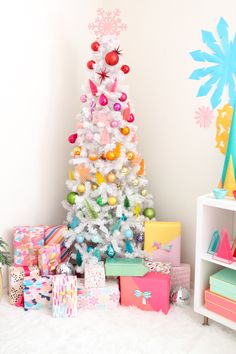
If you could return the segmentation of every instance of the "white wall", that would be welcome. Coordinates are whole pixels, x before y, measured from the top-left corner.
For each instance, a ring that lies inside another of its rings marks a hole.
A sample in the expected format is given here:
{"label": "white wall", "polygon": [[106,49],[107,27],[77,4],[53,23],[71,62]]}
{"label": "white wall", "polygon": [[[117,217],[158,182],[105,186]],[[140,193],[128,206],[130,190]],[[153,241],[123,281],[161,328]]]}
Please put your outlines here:
{"label": "white wall", "polygon": [[[10,241],[10,232],[13,225],[59,223],[64,219],[65,213],[60,204],[65,194],[64,182],[66,178],[69,147],[67,143],[67,135],[73,131],[75,114],[79,111],[80,86],[86,78],[85,66],[88,58],[89,49],[93,36],[87,29],[87,25],[96,15],[95,10],[103,1],[60,0],[6,1],[0,13],[1,58],[0,62],[1,108],[0,150],[2,167],[0,188],[1,202],[1,213],[0,234]],[[195,65],[187,52],[204,47],[202,46],[200,29],[214,30],[221,15],[229,22],[231,33],[236,32],[236,6],[233,0],[218,1],[220,0],[148,0],[144,1],[124,0],[105,0],[108,9],[121,8],[124,22],[128,23],[128,31],[121,35],[121,47],[127,63],[131,66],[131,72],[127,77],[127,81],[130,86],[130,96],[136,108],[136,115],[139,128],[139,149],[145,158],[150,185],[150,189],[154,194],[158,216],[162,220],[182,220],[183,227],[182,260],[194,264],[196,196],[209,192],[218,182],[223,162],[223,158],[214,147],[215,128],[204,131],[196,127],[193,117],[195,109],[202,104],[207,104],[208,99],[198,100],[195,96],[199,85],[187,79]]]}

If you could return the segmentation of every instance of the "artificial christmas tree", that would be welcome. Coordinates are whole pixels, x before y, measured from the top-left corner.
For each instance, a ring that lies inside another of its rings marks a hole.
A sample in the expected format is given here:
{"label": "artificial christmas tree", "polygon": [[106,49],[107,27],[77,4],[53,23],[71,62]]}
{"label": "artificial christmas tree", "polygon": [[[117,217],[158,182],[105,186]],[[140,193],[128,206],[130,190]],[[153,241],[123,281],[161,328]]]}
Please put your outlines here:
{"label": "artificial christmas tree", "polygon": [[144,220],[155,219],[152,196],[148,191],[144,168],[144,161],[137,150],[137,141],[134,110],[128,97],[128,89],[123,83],[125,76],[130,70],[129,65],[123,64],[122,55],[117,38],[121,29],[126,28],[119,19],[119,13],[117,9],[113,13],[100,10],[97,15],[101,16],[89,27],[93,29],[98,39],[91,44],[92,53],[87,64],[88,72],[88,79],[82,90],[81,100],[82,104],[82,109],[78,118],[77,129],[68,139],[73,146],[70,163],[69,176],[67,183],[69,192],[63,204],[68,211],[67,220],[69,231],[64,234],[66,247],[74,249],[70,257],[77,262],[77,272],[83,272],[85,263],[90,259],[99,259],[107,257],[139,257],[142,253],[140,246],[143,240]]}

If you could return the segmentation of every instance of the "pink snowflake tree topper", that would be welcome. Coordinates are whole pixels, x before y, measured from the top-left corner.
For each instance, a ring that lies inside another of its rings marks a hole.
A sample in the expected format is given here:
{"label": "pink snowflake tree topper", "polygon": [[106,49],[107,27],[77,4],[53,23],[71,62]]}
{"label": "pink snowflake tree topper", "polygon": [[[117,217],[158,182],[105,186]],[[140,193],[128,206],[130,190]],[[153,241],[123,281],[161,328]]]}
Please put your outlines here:
{"label": "pink snowflake tree topper", "polygon": [[197,109],[195,113],[195,119],[197,124],[202,128],[208,128],[211,124],[214,117],[213,112],[209,107],[206,107],[202,106]]}
{"label": "pink snowflake tree topper", "polygon": [[100,8],[97,11],[97,16],[93,22],[89,24],[88,28],[94,32],[94,33],[98,38],[106,35],[119,36],[120,32],[125,30],[127,29],[127,25],[123,23],[122,22],[120,18],[120,10],[116,9],[112,11],[105,11],[104,9]]}

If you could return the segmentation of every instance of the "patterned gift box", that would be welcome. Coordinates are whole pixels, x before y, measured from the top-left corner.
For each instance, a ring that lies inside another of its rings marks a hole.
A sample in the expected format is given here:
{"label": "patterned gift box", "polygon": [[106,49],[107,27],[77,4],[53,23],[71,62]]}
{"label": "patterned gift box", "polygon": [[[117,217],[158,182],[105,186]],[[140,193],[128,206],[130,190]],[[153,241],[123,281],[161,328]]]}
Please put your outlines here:
{"label": "patterned gift box", "polygon": [[35,277],[29,276],[31,277],[25,277],[23,282],[24,288],[24,309],[27,310],[32,309],[37,310],[42,308],[43,307],[49,307],[51,303],[52,293],[52,278],[51,276],[47,276]]}
{"label": "patterned gift box", "polygon": [[98,262],[96,263],[86,263],[85,266],[84,278],[85,284],[85,288],[100,288],[105,286],[105,272],[104,263],[102,262]]}
{"label": "patterned gift box", "polygon": [[166,274],[170,274],[172,269],[172,267],[171,263],[166,263],[155,261],[145,261],[144,263],[147,268],[148,268],[149,272],[158,272]]}
{"label": "patterned gift box", "polygon": [[180,287],[180,286],[189,290],[190,290],[190,265],[188,264],[180,264],[180,266],[176,267],[172,267],[171,276],[171,288]]}
{"label": "patterned gift box", "polygon": [[24,226],[22,227],[16,227],[12,230],[14,230],[14,238],[13,242],[14,250],[14,266],[30,266],[38,264],[38,249],[44,245],[44,226]]}
{"label": "patterned gift box", "polygon": [[38,251],[38,262],[40,270],[41,275],[46,275],[55,274],[56,268],[57,266],[60,262],[60,244],[51,244],[43,247]]}
{"label": "patterned gift box", "polygon": [[52,309],[53,317],[73,317],[77,316],[77,280],[76,276],[56,275],[53,278],[53,282],[52,305]]}
{"label": "patterned gift box", "polygon": [[167,314],[169,310],[170,304],[169,300],[170,294],[170,275],[161,273],[151,272],[142,277],[128,277],[122,276],[120,279],[121,305],[126,306],[135,306],[143,310],[150,311],[158,311],[162,310],[163,313]]}
{"label": "patterned gift box", "polygon": [[9,300],[10,304],[18,306],[23,306],[23,283],[24,277],[29,276],[35,277],[39,276],[39,268],[36,266],[24,267],[18,267],[12,266],[10,267],[9,268]]}
{"label": "patterned gift box", "polygon": [[84,280],[79,278],[78,282],[77,301],[78,305],[78,309],[113,309],[119,306],[120,294],[119,289],[118,282],[114,280],[107,280],[105,286],[101,288],[94,288],[86,289],[84,285]]}
{"label": "patterned gift box", "polygon": [[56,244],[60,244],[61,248],[61,262],[65,262],[68,257],[70,252],[70,250],[65,247],[64,242],[64,234],[67,230],[67,227],[63,225],[59,225],[57,226],[50,226],[45,229],[44,240],[45,245]]}

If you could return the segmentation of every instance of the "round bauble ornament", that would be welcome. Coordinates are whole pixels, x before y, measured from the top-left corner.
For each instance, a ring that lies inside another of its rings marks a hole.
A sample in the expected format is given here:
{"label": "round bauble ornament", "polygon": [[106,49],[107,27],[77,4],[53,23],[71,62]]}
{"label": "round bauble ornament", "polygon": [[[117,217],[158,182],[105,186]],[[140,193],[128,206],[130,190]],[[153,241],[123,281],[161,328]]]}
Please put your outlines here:
{"label": "round bauble ornament", "polygon": [[125,166],[123,166],[121,170],[121,172],[123,175],[127,175],[129,172],[128,168]]}
{"label": "round bauble ornament", "polygon": [[109,172],[111,173],[108,173],[107,177],[106,175],[107,182],[112,183],[114,183],[116,180],[116,176],[113,172]]}
{"label": "round bauble ornament", "polygon": [[80,156],[81,152],[81,147],[80,146],[77,146],[73,149],[73,153],[74,157],[79,156]]}
{"label": "round bauble ornament", "polygon": [[87,252],[90,253],[92,253],[94,249],[94,247],[90,245],[87,247]]}
{"label": "round bauble ornament", "polygon": [[143,197],[147,196],[148,192],[146,189],[142,189],[140,193]]}
{"label": "round bauble ornament", "polygon": [[64,274],[68,276],[74,275],[75,273],[75,272],[74,268],[72,264],[68,262],[62,262],[64,263],[60,263],[56,268],[56,274],[61,275],[59,274]]}
{"label": "round bauble ornament", "polygon": [[92,161],[96,161],[98,159],[98,155],[95,153],[90,153],[89,155],[89,159]]}
{"label": "round bauble ornament", "polygon": [[108,151],[106,154],[106,159],[110,161],[114,160],[116,157],[114,151]]}
{"label": "round bauble ornament", "polygon": [[108,52],[105,57],[105,60],[108,65],[112,66],[116,65],[119,61],[119,54],[115,51],[110,51],[112,52]]}
{"label": "round bauble ornament", "polygon": [[101,196],[100,196],[96,199],[96,203],[100,206],[104,206],[108,203],[105,202],[104,203]]}
{"label": "round bauble ornament", "polygon": [[83,234],[78,234],[76,237],[76,241],[79,243],[83,243],[85,238]]}
{"label": "round bauble ornament", "polygon": [[93,243],[100,243],[101,241],[101,239],[99,235],[95,234],[93,235],[92,235],[91,239]]}
{"label": "round bauble ornament", "polygon": [[102,161],[103,160],[106,160],[106,154],[104,152],[101,156]]}
{"label": "round bauble ornament", "polygon": [[184,305],[188,305],[190,302],[190,293],[188,289],[181,287],[177,287],[172,290],[170,295],[171,303],[174,304],[182,306]]}
{"label": "round bauble ornament", "polygon": [[94,51],[98,51],[100,46],[100,43],[96,41],[91,44],[91,49]]}
{"label": "round bauble ornament", "polygon": [[79,250],[77,250],[76,257],[76,264],[79,266],[81,266],[82,262],[82,256]]}
{"label": "round bauble ornament", "polygon": [[139,243],[143,243],[144,241],[144,235],[142,234],[140,234],[136,236],[136,242]]}
{"label": "round bauble ornament", "polygon": [[67,198],[68,203],[72,205],[75,204],[77,193],[73,192],[69,192],[71,193],[68,193]]}
{"label": "round bauble ornament", "polygon": [[131,113],[127,119],[127,122],[131,123],[134,122],[135,118],[133,114]]}
{"label": "round bauble ornament", "polygon": [[148,219],[153,219],[156,215],[155,209],[153,208],[145,208],[143,212],[143,214],[144,216],[150,218]]}
{"label": "round bauble ornament", "polygon": [[117,198],[113,196],[109,196],[111,197],[108,197],[108,204],[111,206],[113,206],[117,204]]}
{"label": "round bauble ornament", "polygon": [[137,186],[139,185],[139,179],[137,178],[132,181],[132,185],[136,187]]}
{"label": "round bauble ornament", "polygon": [[89,133],[86,133],[85,137],[87,141],[91,142],[93,140],[93,136],[92,132],[87,132]]}
{"label": "round bauble ornament", "polygon": [[121,104],[117,102],[113,105],[113,109],[116,111],[120,111],[121,109]]}
{"label": "round bauble ornament", "polygon": [[99,186],[95,183],[93,183],[92,182],[91,187],[94,192],[98,187]]}
{"label": "round bauble ornament", "polygon": [[106,106],[108,103],[108,99],[104,94],[101,94],[100,98],[99,96],[99,104],[102,106]]}
{"label": "round bauble ornament", "polygon": [[122,70],[124,74],[128,74],[130,70],[130,67],[127,65],[122,65],[121,70]]}
{"label": "round bauble ornament", "polygon": [[126,215],[124,214],[122,214],[121,219],[122,221],[126,221],[128,219]]}
{"label": "round bauble ornament", "polygon": [[95,62],[94,60],[91,60],[87,62],[87,65],[88,69],[93,70]]}
{"label": "round bauble ornament", "polygon": [[115,120],[113,120],[112,122],[111,120],[110,126],[113,128],[117,128],[119,125],[119,121]]}
{"label": "round bauble ornament", "polygon": [[126,154],[127,159],[131,161],[132,160],[134,159],[135,155],[132,151],[128,151]]}
{"label": "round bauble ornament", "polygon": [[109,244],[107,248],[106,253],[110,258],[113,258],[114,257],[116,252],[115,251],[113,246],[111,245],[113,244]]}
{"label": "round bauble ornament", "polygon": [[119,99],[121,102],[125,102],[127,98],[127,94],[123,92],[122,93]]}
{"label": "round bauble ornament", "polygon": [[130,128],[126,126],[122,128],[120,129],[122,130],[120,130],[123,135],[127,136],[130,132]]}
{"label": "round bauble ornament", "polygon": [[74,229],[77,227],[78,227],[79,223],[80,223],[78,217],[75,215],[74,215],[71,222],[69,224],[69,228]]}
{"label": "round bauble ornament", "polygon": [[87,96],[85,94],[80,96],[80,101],[83,103],[87,102]]}
{"label": "round bauble ornament", "polygon": [[85,192],[85,188],[86,189],[84,184],[79,184],[77,187],[77,189],[78,193],[83,194]]}
{"label": "round bauble ornament", "polygon": [[133,231],[132,230],[128,228],[128,229],[125,230],[124,233],[125,238],[130,239],[133,237]]}
{"label": "round bauble ornament", "polygon": [[77,138],[77,133],[73,134],[72,134],[68,137],[68,141],[72,144],[74,144]]}

